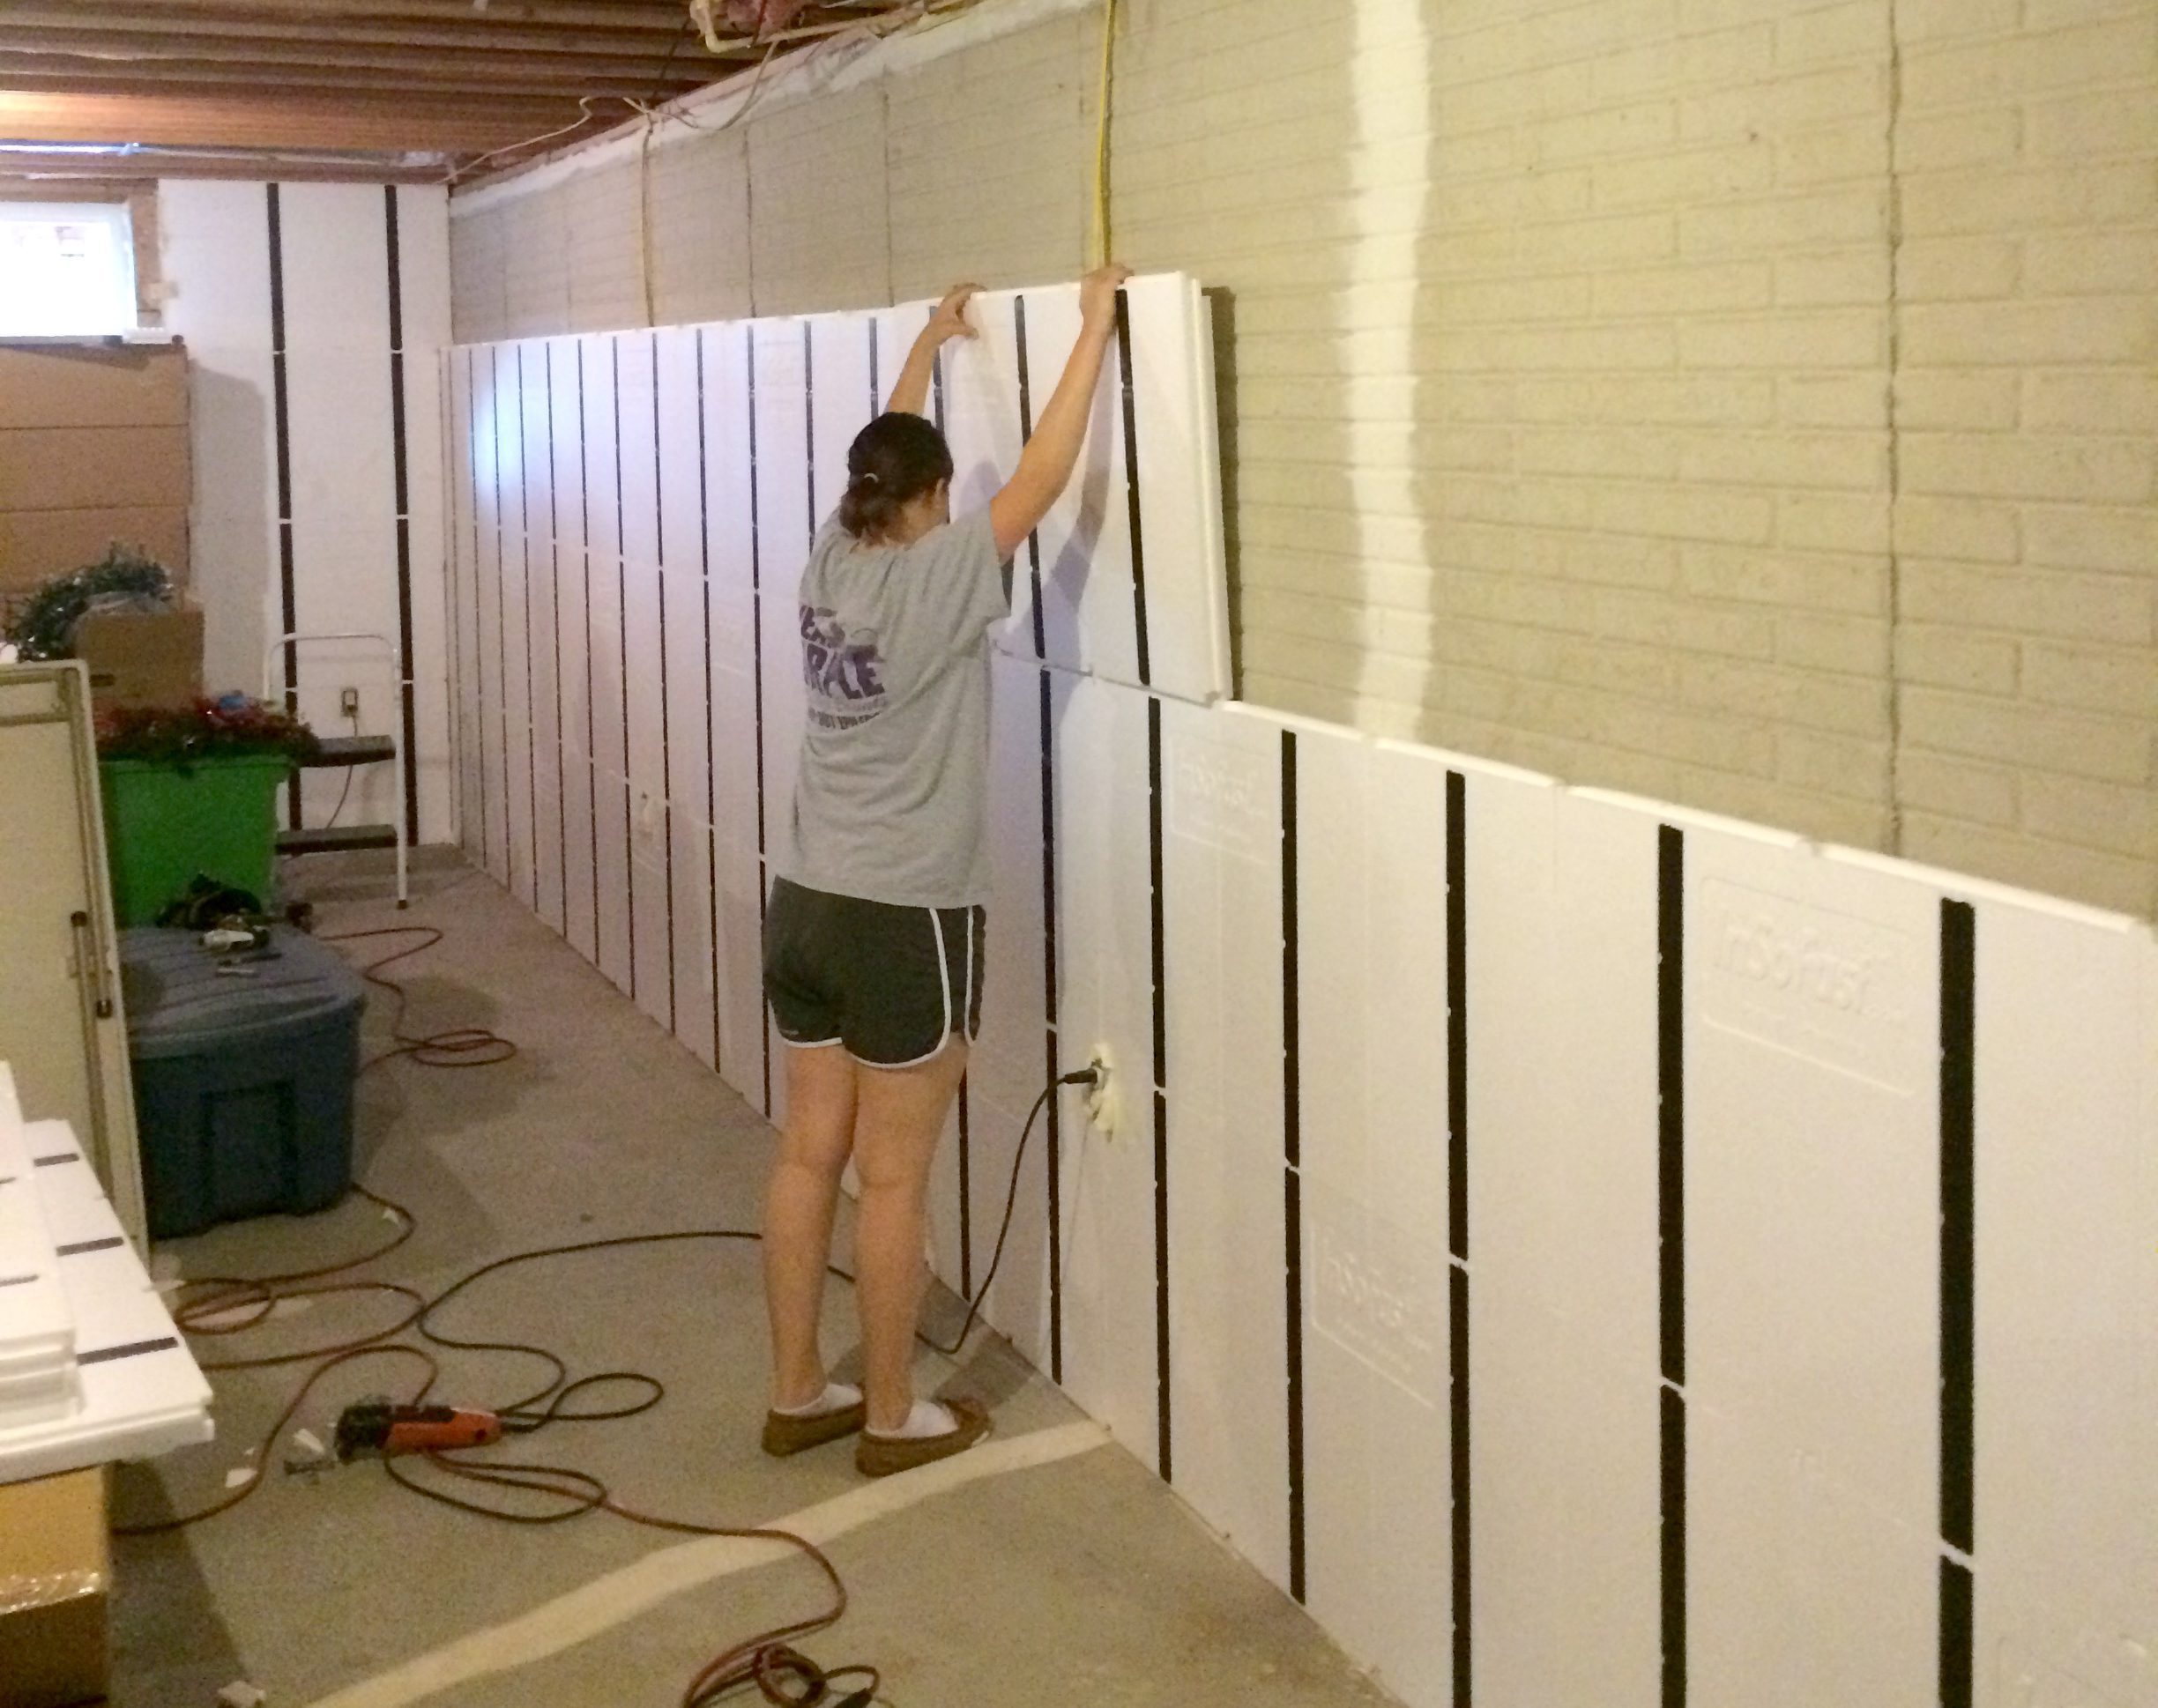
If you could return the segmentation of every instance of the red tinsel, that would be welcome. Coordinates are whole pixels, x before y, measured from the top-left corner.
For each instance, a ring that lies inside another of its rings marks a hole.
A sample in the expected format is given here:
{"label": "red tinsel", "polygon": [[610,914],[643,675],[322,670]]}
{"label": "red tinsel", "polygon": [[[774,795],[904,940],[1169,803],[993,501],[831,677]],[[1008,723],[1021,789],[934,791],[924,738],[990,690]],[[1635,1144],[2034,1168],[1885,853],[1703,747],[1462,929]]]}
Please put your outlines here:
{"label": "red tinsel", "polygon": [[284,756],[297,763],[317,752],[317,739],[308,725],[279,709],[239,695],[219,701],[200,699],[189,708],[100,709],[96,718],[99,752],[102,758],[153,760],[178,763],[210,757]]}

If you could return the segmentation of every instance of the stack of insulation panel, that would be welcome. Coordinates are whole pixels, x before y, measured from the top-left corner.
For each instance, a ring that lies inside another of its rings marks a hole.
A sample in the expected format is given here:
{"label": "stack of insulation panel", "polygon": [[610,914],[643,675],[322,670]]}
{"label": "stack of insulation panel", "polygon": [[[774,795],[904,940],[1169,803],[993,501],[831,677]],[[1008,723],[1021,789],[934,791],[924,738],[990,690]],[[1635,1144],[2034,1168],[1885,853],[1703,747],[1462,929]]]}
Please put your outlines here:
{"label": "stack of insulation panel", "polygon": [[8,1068],[0,1063],[0,1483],[43,1476],[117,1459],[146,1457],[210,1438],[209,1388],[66,1122],[25,1120]]}

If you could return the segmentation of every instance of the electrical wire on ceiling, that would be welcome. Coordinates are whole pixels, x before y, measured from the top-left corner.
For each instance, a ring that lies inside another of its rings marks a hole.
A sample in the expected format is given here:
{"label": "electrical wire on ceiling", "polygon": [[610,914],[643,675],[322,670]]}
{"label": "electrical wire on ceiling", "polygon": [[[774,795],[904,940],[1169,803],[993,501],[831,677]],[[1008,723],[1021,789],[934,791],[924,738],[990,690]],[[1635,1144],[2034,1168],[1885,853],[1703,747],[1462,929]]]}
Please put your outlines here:
{"label": "electrical wire on ceiling", "polygon": [[649,105],[634,103],[645,120],[639,149],[640,279],[646,326],[657,326],[655,274],[656,267],[651,194],[651,152],[656,130],[663,118],[705,134],[718,135],[746,121],[758,104],[768,71],[781,47],[775,42],[760,59],[743,103],[718,125],[702,125],[681,113],[667,115]]}
{"label": "electrical wire on ceiling", "polygon": [[[874,42],[904,27],[970,9],[979,0],[915,0],[911,4],[866,17],[765,31],[753,37],[718,38],[719,52],[761,45],[764,49],[751,85],[754,93],[777,50],[812,42],[818,44],[817,57],[849,44]],[[689,114],[733,90],[734,78],[659,103],[657,93],[647,100],[628,96],[587,96],[579,100],[584,115],[572,123],[502,146],[452,167],[443,180],[451,186],[465,181],[488,164],[510,155],[523,155],[569,135],[601,115],[592,110],[596,102],[617,102],[647,123],[663,123],[711,134],[731,129],[748,115],[740,110],[718,125],[698,124]],[[685,21],[692,28],[699,21],[693,9]],[[806,53],[801,63],[814,63]]]}
{"label": "electrical wire on ceiling", "polygon": [[688,11],[711,52],[723,52],[723,42],[718,32],[720,19],[715,17],[716,9],[724,18],[724,21],[740,33],[761,41],[786,27],[814,0],[689,0]]}
{"label": "electrical wire on ceiling", "polygon": [[533,137],[493,150],[461,165],[452,167],[443,180],[446,185],[454,186],[490,162],[508,155],[520,152],[563,137],[593,123],[599,115],[592,110],[597,100],[614,98],[585,96],[579,99],[580,116],[571,123]]}
{"label": "electrical wire on ceiling", "polygon": [[[920,0],[918,4],[868,19],[762,33],[751,39],[767,42],[742,103],[718,125],[700,124],[681,107],[671,112],[651,102],[628,102],[645,120],[639,146],[640,285],[646,326],[658,325],[651,158],[657,129],[664,121],[706,135],[719,135],[748,121],[764,94],[767,73],[783,48],[793,42],[814,39],[816,45],[803,53],[803,70],[845,48],[851,42],[873,42],[902,27],[970,0]],[[711,26],[711,0],[691,0],[689,20],[703,28],[707,43],[718,50]]]}

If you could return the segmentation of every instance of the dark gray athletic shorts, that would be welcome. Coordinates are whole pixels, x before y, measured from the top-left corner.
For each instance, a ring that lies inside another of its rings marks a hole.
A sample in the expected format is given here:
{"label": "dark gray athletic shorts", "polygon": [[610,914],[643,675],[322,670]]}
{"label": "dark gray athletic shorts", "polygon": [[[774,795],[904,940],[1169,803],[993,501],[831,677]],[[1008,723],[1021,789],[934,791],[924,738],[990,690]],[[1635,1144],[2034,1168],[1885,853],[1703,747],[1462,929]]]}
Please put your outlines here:
{"label": "dark gray athletic shorts", "polygon": [[830,895],[780,880],[774,883],[764,925],[764,988],[778,1028],[784,1041],[802,1049],[843,1045],[855,1059],[871,1066],[889,1068],[917,1066],[937,1057],[955,1033],[971,1042],[979,1029],[985,955],[986,910],[979,907],[944,910],[904,907]]}

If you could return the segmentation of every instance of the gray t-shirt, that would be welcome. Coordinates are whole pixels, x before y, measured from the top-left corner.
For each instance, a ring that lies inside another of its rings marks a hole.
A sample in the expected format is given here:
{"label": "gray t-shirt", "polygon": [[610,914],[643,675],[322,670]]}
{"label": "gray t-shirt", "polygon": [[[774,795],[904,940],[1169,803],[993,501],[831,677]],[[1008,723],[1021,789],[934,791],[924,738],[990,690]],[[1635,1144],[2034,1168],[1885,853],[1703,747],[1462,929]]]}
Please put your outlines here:
{"label": "gray t-shirt", "polygon": [[795,797],[778,871],[804,887],[892,905],[951,908],[986,903],[991,885],[986,833],[990,706],[989,628],[1010,613],[1010,584],[986,509],[937,529],[906,547],[862,546],[833,519],[818,531],[800,584],[800,630],[808,708]]}

